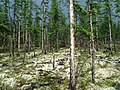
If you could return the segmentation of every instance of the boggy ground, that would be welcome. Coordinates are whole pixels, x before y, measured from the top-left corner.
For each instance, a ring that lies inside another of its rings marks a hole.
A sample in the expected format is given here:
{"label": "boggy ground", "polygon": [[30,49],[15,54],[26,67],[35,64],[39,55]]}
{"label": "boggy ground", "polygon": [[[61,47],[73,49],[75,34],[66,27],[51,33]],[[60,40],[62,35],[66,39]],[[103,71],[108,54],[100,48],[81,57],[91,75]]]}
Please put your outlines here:
{"label": "boggy ground", "polygon": [[[21,56],[16,56],[15,60],[13,62],[12,59],[9,55],[9,53],[1,53],[0,56],[0,90],[68,90],[69,82],[69,49],[63,48],[61,48],[58,52],[48,53],[46,54],[48,55],[41,54],[41,52],[38,48],[36,51],[36,55],[34,58],[34,52],[30,52],[30,54],[26,54],[26,58],[23,65],[23,58],[24,56],[22,52],[20,55]],[[110,56],[106,53],[101,52],[103,51],[96,52],[95,57],[95,84],[91,83],[91,57],[88,53],[83,50],[81,50],[75,49],[76,53],[75,57],[77,65],[76,84],[77,90],[120,90],[120,53],[118,52],[117,54]],[[52,63],[55,62],[54,64]]]}

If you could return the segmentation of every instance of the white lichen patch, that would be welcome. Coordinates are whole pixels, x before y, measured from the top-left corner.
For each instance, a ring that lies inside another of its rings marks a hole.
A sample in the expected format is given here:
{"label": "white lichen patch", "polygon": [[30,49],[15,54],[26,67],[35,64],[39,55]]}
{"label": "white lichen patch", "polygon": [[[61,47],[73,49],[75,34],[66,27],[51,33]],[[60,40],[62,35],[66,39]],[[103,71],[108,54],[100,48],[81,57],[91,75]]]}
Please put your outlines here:
{"label": "white lichen patch", "polygon": [[41,70],[47,70],[45,71],[50,70],[52,70],[53,69],[52,64],[42,64],[42,66],[34,68],[36,69],[34,70],[38,70],[36,71]]}
{"label": "white lichen patch", "polygon": [[100,86],[96,85],[92,83],[89,83],[86,87],[85,85],[86,89],[87,90],[100,90]]}
{"label": "white lichen patch", "polygon": [[100,88],[100,90],[117,90],[113,87],[102,87],[104,88]]}
{"label": "white lichen patch", "polygon": [[95,72],[96,74],[95,73],[96,77],[101,78],[99,77],[103,78],[106,78],[111,77],[115,75],[118,75],[119,73],[119,71],[115,69],[111,68],[98,68],[98,70],[97,68]]}
{"label": "white lichen patch", "polygon": [[3,79],[7,77],[9,75],[5,73],[0,73],[0,79]]}
{"label": "white lichen patch", "polygon": [[4,85],[7,86],[11,87],[11,88],[15,87],[17,83],[16,84],[16,79],[14,78],[5,78],[3,81]]}
{"label": "white lichen patch", "polygon": [[113,87],[107,86],[102,86],[96,85],[92,83],[89,83],[86,89],[87,90],[117,90]]}
{"label": "white lichen patch", "polygon": [[[16,59],[14,62],[15,67],[11,65],[14,63],[6,61],[11,59],[6,56],[5,55],[2,61],[0,61],[0,62],[4,62],[1,64],[0,65],[0,69],[2,73],[0,73],[0,79],[3,85],[4,84],[7,88],[7,86],[14,87],[17,85],[21,89],[30,87],[32,83],[40,82],[48,82],[49,78],[50,80],[54,80],[55,77],[59,77],[65,80],[65,82],[64,84],[61,80],[60,84],[56,81],[58,80],[59,82],[59,78],[54,82],[56,82],[56,86],[54,84],[46,86],[41,87],[40,89],[36,88],[34,89],[39,90],[69,90],[65,88],[68,87],[69,81],[68,82],[70,75],[70,49],[65,49],[63,48],[58,51],[59,52],[55,52],[47,53],[45,56],[43,53],[42,55],[40,49],[36,50],[36,55],[34,58],[34,52],[30,52],[30,54],[26,53],[25,65],[21,64],[23,63],[21,57],[24,57],[24,53],[21,53],[19,58],[16,55]],[[80,85],[82,89],[80,90],[115,90],[115,88],[113,86],[114,83],[119,85],[120,81],[120,77],[119,70],[116,69],[116,63],[111,62],[114,61],[119,60],[119,57],[115,57],[111,56],[110,59],[105,53],[101,52],[97,52],[95,58],[95,84],[91,83],[91,66],[92,64],[91,55],[81,50],[82,51],[78,51],[78,49],[75,49],[75,58],[79,68],[77,68],[78,72],[77,76],[79,80],[77,80],[76,79],[78,87]],[[55,67],[53,70],[53,59],[55,62]],[[59,88],[57,89],[52,89],[54,86],[57,87]],[[17,90],[16,88],[12,90]],[[61,63],[62,61],[62,65]]]}
{"label": "white lichen patch", "polygon": [[0,68],[2,65],[4,64],[0,64]]}
{"label": "white lichen patch", "polygon": [[26,80],[32,80],[33,78],[33,76],[28,74],[22,74],[22,77],[20,77]]}

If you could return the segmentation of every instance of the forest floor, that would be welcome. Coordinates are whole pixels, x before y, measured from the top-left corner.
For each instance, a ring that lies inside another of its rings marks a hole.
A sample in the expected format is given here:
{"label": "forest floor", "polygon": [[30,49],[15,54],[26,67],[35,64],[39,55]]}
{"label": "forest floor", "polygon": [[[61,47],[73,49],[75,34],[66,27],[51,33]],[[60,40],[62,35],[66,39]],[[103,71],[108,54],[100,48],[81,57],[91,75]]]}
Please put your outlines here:
{"label": "forest floor", "polygon": [[[0,53],[0,90],[68,90],[69,82],[69,61],[70,51],[69,49],[61,48],[58,52],[50,53],[45,54],[47,55],[41,54],[41,50],[37,49],[36,51],[36,55],[34,58],[34,52],[30,52],[30,54],[27,54],[26,52],[26,58],[23,65],[23,60],[24,54],[21,52],[20,56],[16,56],[15,60],[13,62],[12,59],[9,55],[9,53]],[[83,50],[79,51],[80,50],[76,49],[75,59],[77,63],[77,76],[76,83],[77,90],[120,90],[120,52],[111,56],[110,57],[108,53],[103,53],[103,51],[96,52],[95,57],[95,84],[91,83],[91,57],[88,53]],[[54,64],[53,66],[53,62],[55,62]]]}

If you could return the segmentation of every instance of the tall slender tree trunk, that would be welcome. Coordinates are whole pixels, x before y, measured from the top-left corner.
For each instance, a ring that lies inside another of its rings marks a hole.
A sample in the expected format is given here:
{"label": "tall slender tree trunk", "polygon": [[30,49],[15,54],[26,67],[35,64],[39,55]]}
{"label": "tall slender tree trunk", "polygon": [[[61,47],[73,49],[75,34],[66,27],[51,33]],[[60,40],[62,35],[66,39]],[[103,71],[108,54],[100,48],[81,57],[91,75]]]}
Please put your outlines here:
{"label": "tall slender tree trunk", "polygon": [[28,52],[30,55],[31,45],[31,40],[30,35],[30,31],[29,29],[28,36]]}
{"label": "tall slender tree trunk", "polygon": [[94,76],[95,78],[94,73],[94,60],[95,54],[94,41],[94,36],[93,29],[92,18],[93,18],[92,14],[92,10],[91,3],[92,5],[92,0],[88,0],[89,8],[90,21],[90,25],[91,37],[91,47],[92,61],[92,72],[91,70],[92,74],[92,82],[94,83],[95,79]]}
{"label": "tall slender tree trunk", "polygon": [[[10,35],[10,42],[9,47],[10,57],[12,54],[12,35]],[[11,20],[10,11],[10,5],[9,0],[8,0],[8,4],[9,8],[8,7],[9,11],[8,9],[9,15],[9,21],[13,21]],[[10,32],[12,29],[11,30],[12,26],[13,25],[10,25]]]}
{"label": "tall slender tree trunk", "polygon": [[[118,28],[116,29],[120,30],[120,21],[119,19],[117,24]],[[120,35],[118,35],[118,39],[117,37],[118,43],[116,44],[120,45]],[[117,48],[120,49],[120,47]]]}
{"label": "tall slender tree trunk", "polygon": [[[21,29],[22,31],[21,27],[22,28],[21,24],[22,18],[22,14],[23,10],[22,12],[23,7],[22,4],[23,4],[22,0],[20,0],[19,4],[20,4],[19,10],[20,9],[18,12],[19,13],[18,20],[18,46],[17,44],[18,50],[18,55],[20,55],[20,51],[21,45],[20,47],[21,43]],[[24,37],[23,36],[23,38],[24,38]]]}
{"label": "tall slender tree trunk", "polygon": [[44,32],[42,27],[42,52],[44,52]]}
{"label": "tall slender tree trunk", "polygon": [[25,8],[24,14],[25,12],[24,19],[25,24],[24,29],[24,54],[23,65],[25,62],[26,56],[27,46],[28,34],[28,25],[27,14],[27,10],[26,12],[28,5],[27,6],[28,1],[27,0],[24,4],[24,10]]}
{"label": "tall slender tree trunk", "polygon": [[14,20],[13,18],[14,22],[13,20],[14,26],[12,33],[12,54],[13,60],[14,62],[15,54],[15,37],[16,25],[16,7],[17,9],[16,2],[17,4],[16,0],[14,0],[14,16],[13,14],[14,18]]}
{"label": "tall slender tree trunk", "polygon": [[3,52],[5,52],[6,46],[6,33],[4,31],[4,35],[3,44]]}
{"label": "tall slender tree trunk", "polygon": [[57,43],[56,47],[56,51],[58,51],[59,45],[58,33],[58,31],[55,33],[57,34],[56,37],[56,45]]}
{"label": "tall slender tree trunk", "polygon": [[114,51],[116,54],[116,43],[117,39],[116,32],[117,34],[116,29],[116,23],[114,26],[114,32],[115,30],[114,37],[114,41],[113,39],[114,47]]}
{"label": "tall slender tree trunk", "polygon": [[45,4],[46,0],[43,0],[43,16],[42,29],[42,51],[45,55],[46,53],[46,8]]}
{"label": "tall slender tree trunk", "polygon": [[[34,50],[34,58],[36,56],[36,53],[35,53],[35,46],[36,46],[36,29],[37,29],[37,20],[36,20],[37,18],[35,19],[35,22],[34,22],[34,33],[33,33],[33,50]],[[35,17],[37,17],[37,9],[35,10],[36,14],[35,14]],[[42,49],[43,49],[43,37],[42,37]],[[43,31],[42,31],[42,34],[43,34]],[[42,35],[43,36],[43,35]]]}
{"label": "tall slender tree trunk", "polygon": [[27,45],[28,37],[27,24],[26,22],[25,30],[25,34],[24,38],[25,36],[24,47],[24,59],[23,64],[25,61],[27,49]]}
{"label": "tall slender tree trunk", "polygon": [[33,44],[34,54],[34,58],[36,56],[35,51],[36,39],[35,41],[36,37],[35,39],[36,35],[35,32],[36,34],[36,26],[33,27],[35,27],[34,32],[34,36],[33,40],[35,40],[33,42],[34,46]]}
{"label": "tall slender tree trunk", "polygon": [[111,13],[110,4],[109,0],[107,0],[108,6],[108,10],[109,8],[108,12],[108,16],[109,22],[108,20],[109,24],[109,41],[110,39],[109,43],[110,51],[110,55],[112,52],[112,26]]}
{"label": "tall slender tree trunk", "polygon": [[75,53],[74,48],[75,50],[74,36],[74,11],[73,0],[70,0],[70,90],[76,90],[75,76],[76,72],[76,69],[75,62],[76,64],[74,56]]}
{"label": "tall slender tree trunk", "polygon": [[25,40],[24,36],[25,38],[25,30],[23,28],[22,31],[23,29],[22,38],[23,36],[22,41],[24,45]]}
{"label": "tall slender tree trunk", "polygon": [[20,22],[19,20],[19,24],[18,33],[18,54],[20,54],[20,31],[21,29]]}
{"label": "tall slender tree trunk", "polygon": [[53,69],[55,69],[55,54],[53,52]]}
{"label": "tall slender tree trunk", "polygon": [[[110,49],[110,53],[112,53],[112,35],[111,31],[112,31],[110,22],[109,23],[109,33],[110,37],[109,35],[110,41],[110,45],[109,43]],[[110,16],[109,19],[110,20]]]}
{"label": "tall slender tree trunk", "polygon": [[99,45],[98,40],[99,42],[98,37],[99,39],[98,34],[99,34],[98,27],[98,17],[96,15],[96,49],[98,52],[98,50]]}

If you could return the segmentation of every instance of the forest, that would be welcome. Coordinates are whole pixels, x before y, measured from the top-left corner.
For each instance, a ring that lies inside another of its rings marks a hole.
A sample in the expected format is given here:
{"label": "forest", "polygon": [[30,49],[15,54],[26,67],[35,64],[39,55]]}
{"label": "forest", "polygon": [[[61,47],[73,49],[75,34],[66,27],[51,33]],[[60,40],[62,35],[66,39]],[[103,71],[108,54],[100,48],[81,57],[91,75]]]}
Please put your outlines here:
{"label": "forest", "polygon": [[120,90],[120,0],[0,0],[0,90]]}

